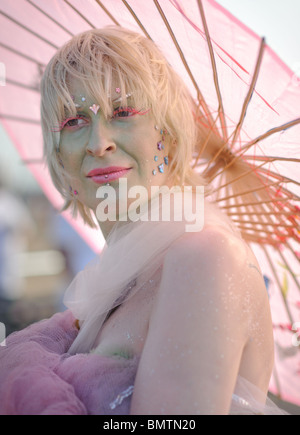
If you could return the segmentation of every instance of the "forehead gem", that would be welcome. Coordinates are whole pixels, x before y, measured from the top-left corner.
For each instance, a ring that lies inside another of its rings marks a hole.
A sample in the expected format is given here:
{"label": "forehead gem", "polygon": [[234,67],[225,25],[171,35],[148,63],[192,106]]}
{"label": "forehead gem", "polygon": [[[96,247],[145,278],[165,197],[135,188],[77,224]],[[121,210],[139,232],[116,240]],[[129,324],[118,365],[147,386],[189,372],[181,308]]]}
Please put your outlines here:
{"label": "forehead gem", "polygon": [[90,106],[89,109],[96,115],[98,112],[100,108],[100,106],[95,104],[92,105],[94,106]]}

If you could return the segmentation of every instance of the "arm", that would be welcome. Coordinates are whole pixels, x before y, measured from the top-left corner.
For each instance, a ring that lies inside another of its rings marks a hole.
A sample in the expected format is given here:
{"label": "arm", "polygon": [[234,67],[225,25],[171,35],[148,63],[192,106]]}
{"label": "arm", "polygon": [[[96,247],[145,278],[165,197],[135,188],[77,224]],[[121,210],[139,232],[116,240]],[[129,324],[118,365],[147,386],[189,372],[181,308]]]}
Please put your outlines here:
{"label": "arm", "polygon": [[[154,309],[151,316],[148,335],[142,355],[136,379],[131,411],[132,414],[227,414],[229,410],[244,348],[247,343],[249,323],[251,319],[250,297],[255,297],[255,293],[265,290],[262,278],[256,269],[248,266],[250,251],[246,244],[223,230],[211,228],[196,234],[186,234],[170,248],[165,258],[162,280]],[[252,253],[251,263],[257,263]]]}

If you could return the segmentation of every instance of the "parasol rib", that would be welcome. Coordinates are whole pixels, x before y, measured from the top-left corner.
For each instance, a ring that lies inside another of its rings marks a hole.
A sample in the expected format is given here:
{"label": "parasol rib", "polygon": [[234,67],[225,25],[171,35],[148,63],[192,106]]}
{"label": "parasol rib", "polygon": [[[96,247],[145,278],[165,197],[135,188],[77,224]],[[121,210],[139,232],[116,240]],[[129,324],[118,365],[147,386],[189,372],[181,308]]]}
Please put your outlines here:
{"label": "parasol rib", "polygon": [[300,291],[300,284],[297,279],[295,274],[291,269],[282,253],[279,249],[278,252],[281,258],[284,263],[286,268],[290,274],[294,281],[299,291]]}
{"label": "parasol rib", "polygon": [[123,3],[126,7],[137,23],[139,27],[140,27],[144,34],[148,39],[152,40],[151,36],[149,34],[146,30],[145,28],[135,13],[126,0],[122,0]]}
{"label": "parasol rib", "polygon": [[280,174],[278,174],[270,170],[266,170],[265,168],[261,168],[260,171],[267,174],[274,178],[279,179],[283,182],[290,182],[295,184],[296,185],[300,185],[300,182],[297,181],[287,177]]}
{"label": "parasol rib", "polygon": [[43,37],[37,33],[33,31],[29,28],[27,27],[23,24],[18,21],[2,11],[0,11],[0,14],[4,16],[11,21],[28,32],[34,36],[38,38],[49,45],[57,50],[59,47],[54,44],[47,39]]}
{"label": "parasol rib", "polygon": [[263,38],[262,37],[259,52],[254,72],[252,80],[246,97],[243,105],[242,110],[239,121],[238,122],[236,126],[231,144],[231,148],[235,145],[236,141],[242,127],[242,125],[246,116],[246,113],[253,94],[257,81],[262,61],[264,51],[265,47],[265,39]]}
{"label": "parasol rib", "polygon": [[[254,221],[249,221],[236,219],[232,219],[233,222],[237,223],[241,223],[254,225],[271,226],[278,228],[289,228],[293,229],[294,227],[293,225],[285,224],[281,224],[277,222],[271,222],[273,223],[268,222]],[[258,229],[254,229],[255,231]],[[248,212],[247,215],[248,217]]]}
{"label": "parasol rib", "polygon": [[120,24],[119,23],[107,9],[100,0],[95,0],[97,3],[109,17],[114,23],[115,25],[120,26]]}
{"label": "parasol rib", "polygon": [[277,127],[275,127],[269,130],[255,139],[244,145],[239,151],[243,153],[246,149],[247,150],[252,146],[261,141],[274,134],[282,131],[292,127],[298,124],[300,124],[300,118],[298,118],[294,120]]}
{"label": "parasol rib", "polygon": [[82,13],[69,2],[69,0],[64,0],[64,2],[78,14],[91,28],[95,29],[95,27]]}
{"label": "parasol rib", "polygon": [[[223,209],[239,207],[243,206],[247,207],[248,206],[253,206],[261,204],[273,203],[274,205],[274,199],[269,199],[271,200],[258,201],[249,203],[239,204],[233,204],[226,206],[221,205],[219,206]],[[277,200],[281,202],[289,201],[289,198],[282,198],[280,199]]]}
{"label": "parasol rib", "polygon": [[[262,186],[258,188],[256,187],[250,190],[236,193],[229,196],[225,198],[222,198],[218,201],[221,201],[233,198],[238,197],[251,193],[266,189],[275,185],[277,185],[282,181],[275,181],[277,182],[267,184]],[[218,202],[217,200],[216,202]]]}
{"label": "parasol rib", "polygon": [[[274,216],[274,211],[272,212],[268,212],[264,211],[260,212],[259,211],[255,211],[253,212],[247,212],[247,215],[262,216]],[[228,212],[227,215],[230,216],[234,216],[239,215],[243,216],[246,214],[243,212]],[[280,211],[280,215],[285,216],[291,216],[291,214],[290,212],[286,212],[282,211],[281,213]]]}
{"label": "parasol rib", "polygon": [[27,0],[27,2],[37,9],[40,12],[44,15],[50,20],[53,22],[64,31],[72,37],[74,34],[60,23],[48,14],[41,8],[39,6],[32,2],[32,0]]}
{"label": "parasol rib", "polygon": [[241,153],[237,153],[235,157],[218,173],[216,173],[213,177],[211,181],[225,171],[237,161],[250,147],[254,145],[258,142],[263,140],[275,133],[279,132],[296,125],[300,123],[300,118],[283,125],[270,130],[244,146],[240,151],[242,151]]}
{"label": "parasol rib", "polygon": [[192,167],[193,168],[195,168],[198,163],[198,161],[200,158],[202,154],[206,148],[209,142],[209,140],[211,137],[211,135],[218,119],[218,117],[217,117],[214,122],[212,127],[210,128],[209,133],[206,138],[198,153],[196,159],[195,157],[195,162]]}
{"label": "parasol rib", "polygon": [[40,93],[40,91],[37,86],[29,85],[18,82],[7,78],[5,82],[13,86],[19,87],[30,90],[36,92]]}
{"label": "parasol rib", "polygon": [[14,121],[27,123],[40,125],[40,121],[26,118],[18,117],[18,116],[2,114],[0,112],[0,118],[9,120]]}
{"label": "parasol rib", "polygon": [[297,261],[298,262],[299,262],[300,256],[300,254],[298,258],[295,252],[290,245],[288,241],[287,240],[286,245],[289,249]]}
{"label": "parasol rib", "polygon": [[[239,135],[246,115],[247,109],[251,100],[254,91],[258,76],[261,65],[264,50],[265,46],[265,41],[262,37],[259,53],[251,83],[246,97],[243,105],[241,114],[238,122],[235,129],[229,138],[226,139],[222,147],[218,151],[212,158],[208,164],[206,170],[205,168],[204,174],[210,174],[209,167],[213,161],[217,158],[228,144],[231,139],[230,147],[232,150],[237,140],[238,135]],[[228,167],[237,159],[235,158],[226,166]],[[219,172],[213,176],[211,181],[220,174]],[[215,172],[215,168],[213,168],[212,172]],[[219,167],[216,168],[219,169]]]}
{"label": "parasol rib", "polygon": [[300,163],[300,159],[298,158],[293,158],[274,156],[251,156],[247,155],[242,157],[245,160],[257,160],[261,161],[263,160],[267,162],[281,161],[285,161],[296,162]]}
{"label": "parasol rib", "polygon": [[38,65],[42,67],[45,67],[46,65],[29,56],[25,54],[20,52],[17,50],[13,48],[8,46],[5,44],[1,42],[0,41],[0,46],[17,55]]}
{"label": "parasol rib", "polygon": [[[226,184],[222,185],[220,185],[211,193],[214,193],[227,186],[227,185],[231,185],[252,173],[254,173],[258,170],[264,165],[269,162],[264,162],[260,165],[252,168],[250,170],[243,173],[237,177],[229,180]],[[224,173],[221,174],[224,175]]]}
{"label": "parasol rib", "polygon": [[294,320],[293,319],[284,294],[284,292],[277,273],[272,262],[268,253],[265,247],[262,245],[261,247],[266,257],[271,268],[276,281],[278,286],[279,287],[283,302],[284,305],[291,324],[294,324]]}
{"label": "parasol rib", "polygon": [[183,53],[182,49],[181,49],[173,31],[160,5],[158,0],[153,0],[155,5],[157,8],[162,18],[169,33],[178,52],[185,68],[196,90],[197,94],[197,98],[201,107],[202,107],[207,120],[210,121],[210,125],[214,123],[209,109],[202,94],[196,81],[191,71]]}
{"label": "parasol rib", "polygon": [[213,77],[219,105],[218,110],[223,136],[224,141],[227,141],[227,136],[228,138],[227,131],[226,122],[223,104],[222,97],[219,84],[217,69],[211,40],[203,7],[202,0],[198,0],[198,6],[200,13],[205,33],[210,56],[211,63],[213,71]]}

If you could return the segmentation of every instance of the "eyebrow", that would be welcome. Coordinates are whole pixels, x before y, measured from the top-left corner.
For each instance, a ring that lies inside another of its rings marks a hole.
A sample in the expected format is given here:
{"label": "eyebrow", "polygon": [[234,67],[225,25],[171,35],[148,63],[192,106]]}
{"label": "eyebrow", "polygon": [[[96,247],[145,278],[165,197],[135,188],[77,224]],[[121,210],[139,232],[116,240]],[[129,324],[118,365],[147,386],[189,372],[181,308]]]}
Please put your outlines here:
{"label": "eyebrow", "polygon": [[[75,105],[76,110],[78,111],[83,109],[87,107],[85,104],[81,105],[81,104],[74,103]],[[121,101],[122,99],[122,97],[118,97],[113,100],[112,99],[112,103],[116,103]],[[127,95],[126,93],[126,98],[130,98],[132,95],[132,93],[128,93]]]}

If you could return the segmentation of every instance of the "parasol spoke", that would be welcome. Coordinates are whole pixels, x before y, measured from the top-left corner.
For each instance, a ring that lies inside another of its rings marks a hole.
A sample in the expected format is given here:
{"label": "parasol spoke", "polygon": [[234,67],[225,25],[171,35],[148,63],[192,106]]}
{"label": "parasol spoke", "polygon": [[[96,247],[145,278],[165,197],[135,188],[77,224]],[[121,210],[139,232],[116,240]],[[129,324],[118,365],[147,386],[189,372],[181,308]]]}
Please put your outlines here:
{"label": "parasol spoke", "polygon": [[[257,225],[268,226],[272,226],[277,228],[281,227],[286,228],[293,228],[293,225],[284,223],[283,224],[276,222],[264,222],[260,221],[248,220],[232,219],[232,221],[238,223],[242,223],[249,224],[257,226]],[[247,215],[246,218],[248,215],[247,213]]]}
{"label": "parasol spoke", "polygon": [[[231,195],[226,198],[222,198],[218,201],[224,201],[222,200],[229,199],[239,197],[244,195],[262,190],[267,190],[265,189],[275,186],[273,185],[277,185],[282,181],[275,181],[277,182],[267,184],[260,187],[259,188],[255,187],[247,191],[246,191],[235,193]],[[218,202],[217,200],[216,202]]]}
{"label": "parasol spoke", "polygon": [[74,34],[59,22],[52,17],[48,14],[47,15],[46,11],[41,8],[37,5],[31,0],[26,0],[28,3],[34,7],[40,12],[44,15],[50,20],[53,22],[70,36],[74,36]]}
{"label": "parasol spoke", "polygon": [[300,163],[300,159],[298,158],[283,157],[275,156],[254,156],[244,155],[243,158],[245,160],[252,160],[256,161],[256,160],[269,162],[271,163],[275,161],[287,161]]}
{"label": "parasol spoke", "polygon": [[[243,206],[247,207],[248,206],[252,206],[256,205],[261,204],[273,203],[274,205],[274,199],[269,199],[271,200],[264,200],[260,201],[258,200],[255,202],[240,204],[231,204],[228,206],[219,205],[221,206],[219,207],[223,209],[239,207]],[[289,198],[281,198],[280,201],[281,202],[289,201]],[[279,199],[278,200],[279,202]]]}
{"label": "parasol spoke", "polygon": [[281,126],[272,129],[262,135],[252,141],[249,142],[243,147],[240,150],[228,164],[226,164],[220,172],[215,174],[214,175],[211,181],[218,176],[223,172],[228,170],[239,158],[241,158],[246,151],[253,146],[258,142],[263,140],[275,133],[282,131],[288,128],[290,128],[298,124],[300,124],[300,118],[297,119],[292,121]]}
{"label": "parasol spoke", "polygon": [[0,10],[0,14],[2,15],[12,22],[18,26],[22,28],[31,34],[49,45],[57,50],[59,47],[54,44],[47,39],[35,32],[30,28],[21,23],[17,20],[10,16],[4,12]]}
{"label": "parasol spoke", "polygon": [[[194,168],[196,167],[201,156],[207,147],[211,138],[211,136],[214,130],[214,128],[216,125],[219,115],[218,115],[215,120],[212,127],[209,130],[209,132],[199,151],[194,163],[192,167]],[[204,173],[206,171],[203,171],[203,175]],[[206,164],[205,162],[202,164]]]}
{"label": "parasol spoke", "polygon": [[40,125],[40,121],[38,120],[30,119],[16,116],[12,115],[2,114],[0,112],[0,119],[6,119],[11,121],[15,121],[24,123],[28,123],[33,124]]}
{"label": "parasol spoke", "polygon": [[261,247],[266,257],[270,267],[273,273],[273,275],[276,281],[277,285],[280,290],[280,295],[281,293],[283,303],[290,321],[291,325],[295,324],[287,302],[284,291],[279,279],[277,272],[266,248],[262,245]]}
{"label": "parasol spoke", "polygon": [[64,0],[64,2],[80,16],[91,28],[95,29],[95,26],[80,12],[76,7],[71,4],[69,0]]}
{"label": "parasol spoke", "polygon": [[114,23],[115,25],[120,26],[119,22],[114,18],[114,17],[103,4],[102,1],[98,0],[95,0],[97,3],[109,17]]}
{"label": "parasol spoke", "polygon": [[203,110],[207,120],[210,122],[210,125],[213,125],[213,120],[212,116],[198,85],[193,75],[187,62],[183,52],[168,21],[158,1],[159,0],[153,0],[156,7],[163,20],[166,27],[178,52],[185,68],[196,90],[199,103]]}
{"label": "parasol spoke", "polygon": [[29,85],[6,78],[6,83],[11,85],[14,86],[19,87],[36,92],[40,93],[40,91],[38,87],[37,86]]}
{"label": "parasol spoke", "polygon": [[[239,181],[243,178],[250,175],[252,173],[254,173],[255,174],[262,166],[266,164],[266,162],[263,162],[261,165],[252,167],[249,171],[244,172],[236,177],[234,178],[232,178],[225,184],[217,187],[212,193],[214,193],[220,189],[225,187],[225,186],[234,184],[235,182]],[[222,173],[222,177],[224,174],[225,173]]]}
{"label": "parasol spoke", "polygon": [[295,251],[295,249],[294,251],[287,240],[286,245],[287,247],[293,255],[297,261],[298,263],[300,259],[300,254],[299,252],[297,257],[297,255]]}
{"label": "parasol spoke", "polygon": [[281,258],[285,265],[285,266],[289,273],[295,283],[297,288],[299,288],[298,289],[300,293],[300,283],[299,283],[296,275],[291,269],[285,258],[280,250],[278,250],[278,252]]}
{"label": "parasol spoke", "polygon": [[244,154],[244,151],[247,151],[252,146],[265,139],[276,133],[283,131],[292,127],[298,124],[300,124],[300,118],[298,118],[294,120],[277,127],[275,127],[262,134],[253,140],[245,144],[239,151],[240,153]]}
{"label": "parasol spoke", "polygon": [[[300,183],[297,181],[288,177],[282,175],[278,173],[276,173],[270,170],[266,170],[265,168],[261,168],[260,171],[272,177],[282,181],[284,183],[293,183],[296,185],[300,185]],[[291,193],[288,191],[287,191],[287,192]]]}
{"label": "parasol spoke", "polygon": [[[252,212],[248,212],[247,215],[264,216],[274,216],[274,210],[273,212],[259,211],[256,211]],[[230,216],[244,216],[245,213],[243,212],[228,212],[227,215]],[[291,216],[291,213],[282,211],[281,213],[280,211],[280,215],[285,216]]]}
{"label": "parasol spoke", "polygon": [[129,11],[130,13],[133,17],[137,23],[139,27],[140,27],[144,34],[148,39],[152,40],[152,39],[141,22],[138,18],[137,16],[131,7],[126,0],[122,0],[123,3]]}
{"label": "parasol spoke", "polygon": [[14,48],[8,46],[2,42],[0,42],[0,46],[13,53],[25,59],[38,65],[39,67],[44,68],[46,65],[35,59],[23,53],[22,53]]}
{"label": "parasol spoke", "polygon": [[223,104],[222,97],[219,84],[217,69],[216,64],[214,53],[207,23],[202,2],[202,0],[198,0],[198,6],[200,13],[206,37],[207,44],[208,46],[211,63],[213,72],[213,77],[219,106],[218,108],[218,112],[221,125],[223,140],[227,141],[228,136],[227,131],[226,121]]}
{"label": "parasol spoke", "polygon": [[239,121],[238,122],[235,129],[233,139],[231,143],[231,149],[235,145],[237,138],[240,133],[244,120],[246,116],[247,109],[251,100],[257,81],[261,65],[265,47],[265,39],[263,38],[262,37],[260,47],[256,64],[254,72],[248,92],[243,105],[242,110]]}

